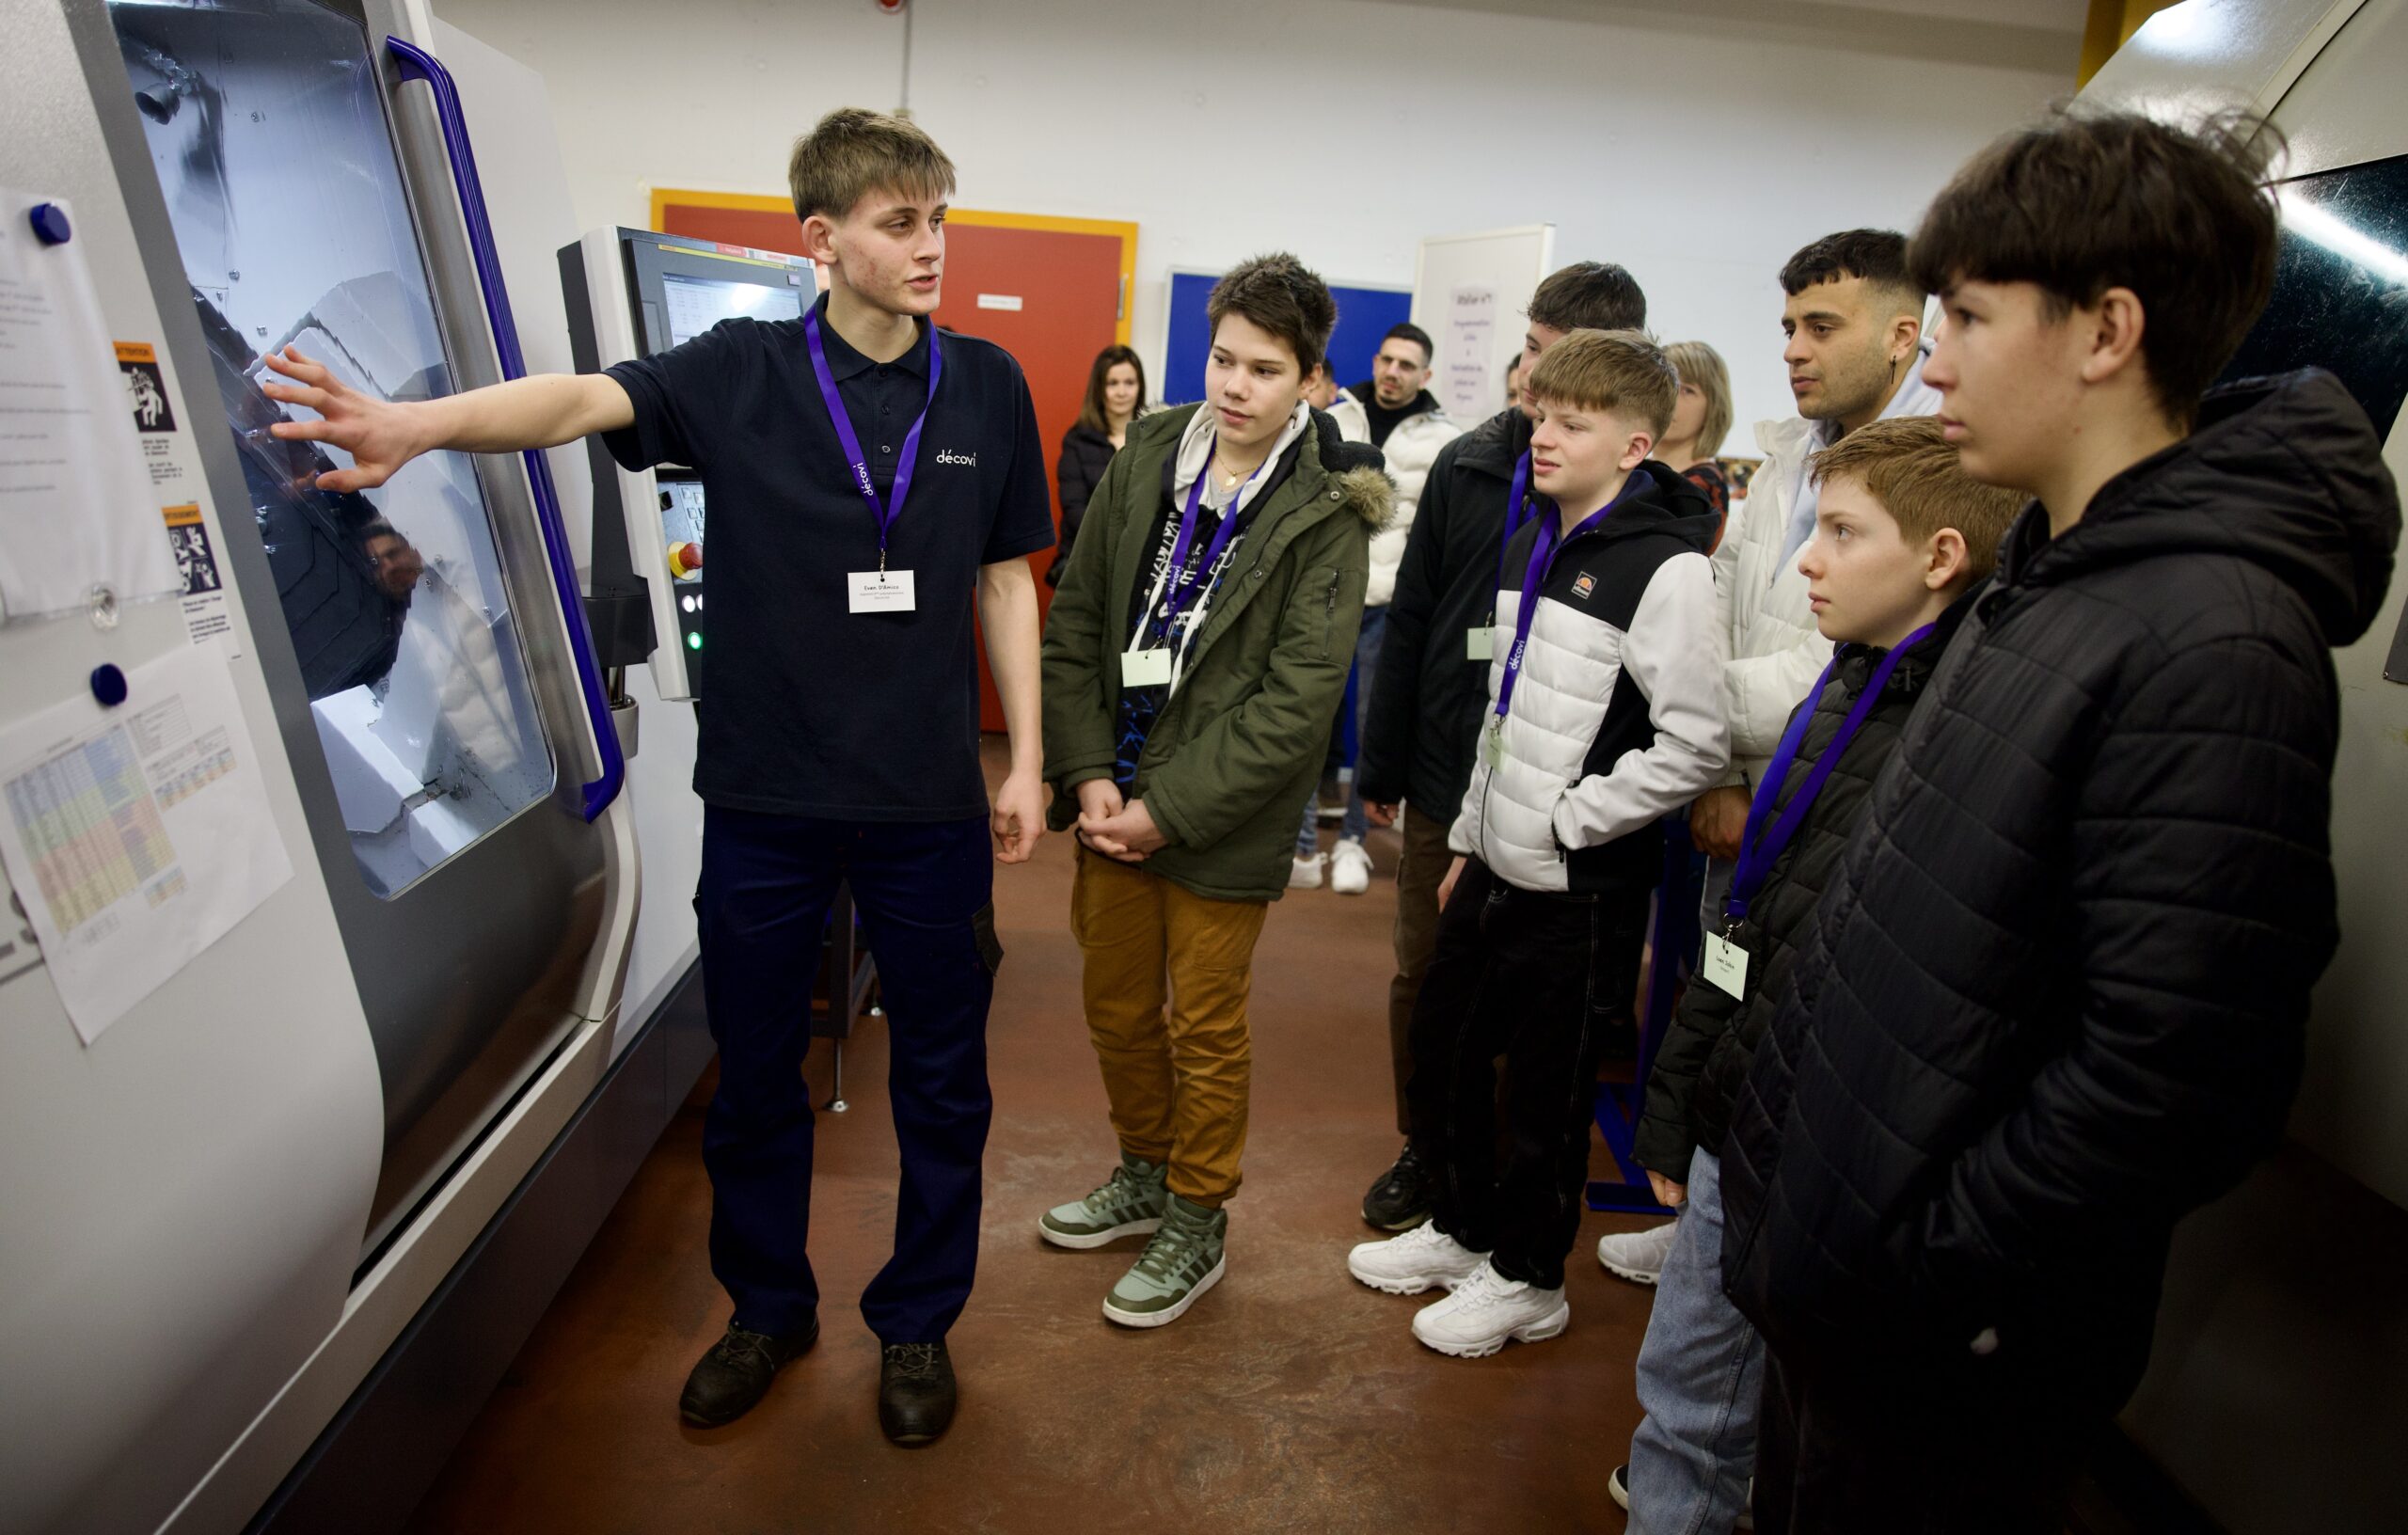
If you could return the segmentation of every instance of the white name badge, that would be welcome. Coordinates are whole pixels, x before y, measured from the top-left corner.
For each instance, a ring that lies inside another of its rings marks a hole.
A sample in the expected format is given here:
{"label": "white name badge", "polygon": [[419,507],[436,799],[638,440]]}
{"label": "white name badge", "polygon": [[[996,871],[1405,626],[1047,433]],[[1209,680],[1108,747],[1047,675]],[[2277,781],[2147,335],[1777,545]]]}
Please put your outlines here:
{"label": "white name badge", "polygon": [[908,570],[852,572],[848,577],[849,611],[853,613],[902,613],[915,610],[915,593],[913,573]]}
{"label": "white name badge", "polygon": [[1718,934],[1709,932],[1705,935],[1702,966],[1705,979],[1735,999],[1743,999],[1749,958],[1747,951]]}
{"label": "white name badge", "polygon": [[1494,636],[1492,627],[1481,625],[1466,631],[1466,658],[1471,661],[1483,662],[1492,660],[1494,656],[1493,641]]}
{"label": "white name badge", "polygon": [[1123,688],[1132,688],[1167,685],[1172,679],[1172,653],[1167,647],[1123,653],[1120,658],[1120,680]]}

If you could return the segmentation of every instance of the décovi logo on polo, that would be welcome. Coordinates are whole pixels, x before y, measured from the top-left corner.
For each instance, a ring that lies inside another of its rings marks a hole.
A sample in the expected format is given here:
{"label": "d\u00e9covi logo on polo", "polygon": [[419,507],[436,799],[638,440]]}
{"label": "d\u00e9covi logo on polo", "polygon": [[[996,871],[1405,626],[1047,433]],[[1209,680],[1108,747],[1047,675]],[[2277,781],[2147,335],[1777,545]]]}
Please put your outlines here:
{"label": "d\u00e9covi logo on polo", "polygon": [[941,450],[936,456],[936,463],[945,465],[957,465],[975,467],[977,455],[974,452],[965,453],[948,450]]}

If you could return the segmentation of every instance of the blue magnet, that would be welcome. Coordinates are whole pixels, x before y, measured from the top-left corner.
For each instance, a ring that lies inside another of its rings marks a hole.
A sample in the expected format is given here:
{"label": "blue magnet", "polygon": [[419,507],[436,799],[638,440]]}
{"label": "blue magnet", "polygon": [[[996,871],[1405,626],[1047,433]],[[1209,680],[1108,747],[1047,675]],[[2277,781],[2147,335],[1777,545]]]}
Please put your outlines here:
{"label": "blue magnet", "polygon": [[46,246],[67,244],[71,237],[71,227],[64,210],[54,203],[44,202],[35,206],[28,212],[28,220],[39,240]]}
{"label": "blue magnet", "polygon": [[93,695],[103,706],[114,707],[123,703],[128,695],[128,682],[122,671],[114,663],[104,663],[93,670],[90,675],[89,684]]}

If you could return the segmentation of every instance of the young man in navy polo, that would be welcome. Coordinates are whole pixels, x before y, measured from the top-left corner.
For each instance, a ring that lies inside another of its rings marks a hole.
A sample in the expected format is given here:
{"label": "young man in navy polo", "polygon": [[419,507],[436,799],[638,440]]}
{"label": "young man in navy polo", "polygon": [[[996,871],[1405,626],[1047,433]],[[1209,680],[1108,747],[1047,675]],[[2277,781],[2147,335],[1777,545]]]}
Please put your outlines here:
{"label": "young man in navy polo", "polygon": [[[812,975],[834,887],[848,879],[877,958],[893,1042],[891,1093],[902,1163],[895,1255],[862,1297],[863,1313],[884,1348],[879,1416],[895,1443],[927,1443],[950,1423],[956,1387],[943,1339],[973,1288],[990,1108],[984,1034],[996,963],[990,862],[1025,861],[1042,829],[1038,606],[1026,556],[1054,542],[1034,409],[1019,366],[999,347],[935,330],[953,164],[917,126],[860,109],[840,109],[796,144],[789,175],[808,253],[832,272],[830,293],[800,322],[727,321],[673,350],[597,374],[535,376],[423,404],[393,405],[356,395],[297,353],[267,359],[291,381],[267,392],[324,416],[272,430],[344,449],[355,466],[324,478],[326,489],[369,488],[432,449],[498,453],[555,445],[595,432],[629,468],[676,463],[700,470],[712,512],[712,690],[701,703],[695,789],[706,805],[697,910],[709,1014],[721,1068],[704,1139],[714,1192],[711,1262],[736,1306],[727,1333],[692,1369],[679,1405],[689,1423],[721,1425],[746,1412],[817,1335],[817,1290],[806,1254],[814,1118],[802,1076]],[[1012,768],[990,812],[979,760],[974,625],[981,622],[1010,732]]]}

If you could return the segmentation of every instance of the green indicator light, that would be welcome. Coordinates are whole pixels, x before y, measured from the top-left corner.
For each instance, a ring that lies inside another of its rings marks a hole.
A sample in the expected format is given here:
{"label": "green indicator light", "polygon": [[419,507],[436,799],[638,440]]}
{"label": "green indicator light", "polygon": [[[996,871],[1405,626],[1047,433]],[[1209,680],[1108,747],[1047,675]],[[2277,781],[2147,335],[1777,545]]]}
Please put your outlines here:
{"label": "green indicator light", "polygon": [[687,641],[689,650],[699,651],[702,647],[703,640],[701,633],[697,631],[688,633]]}

